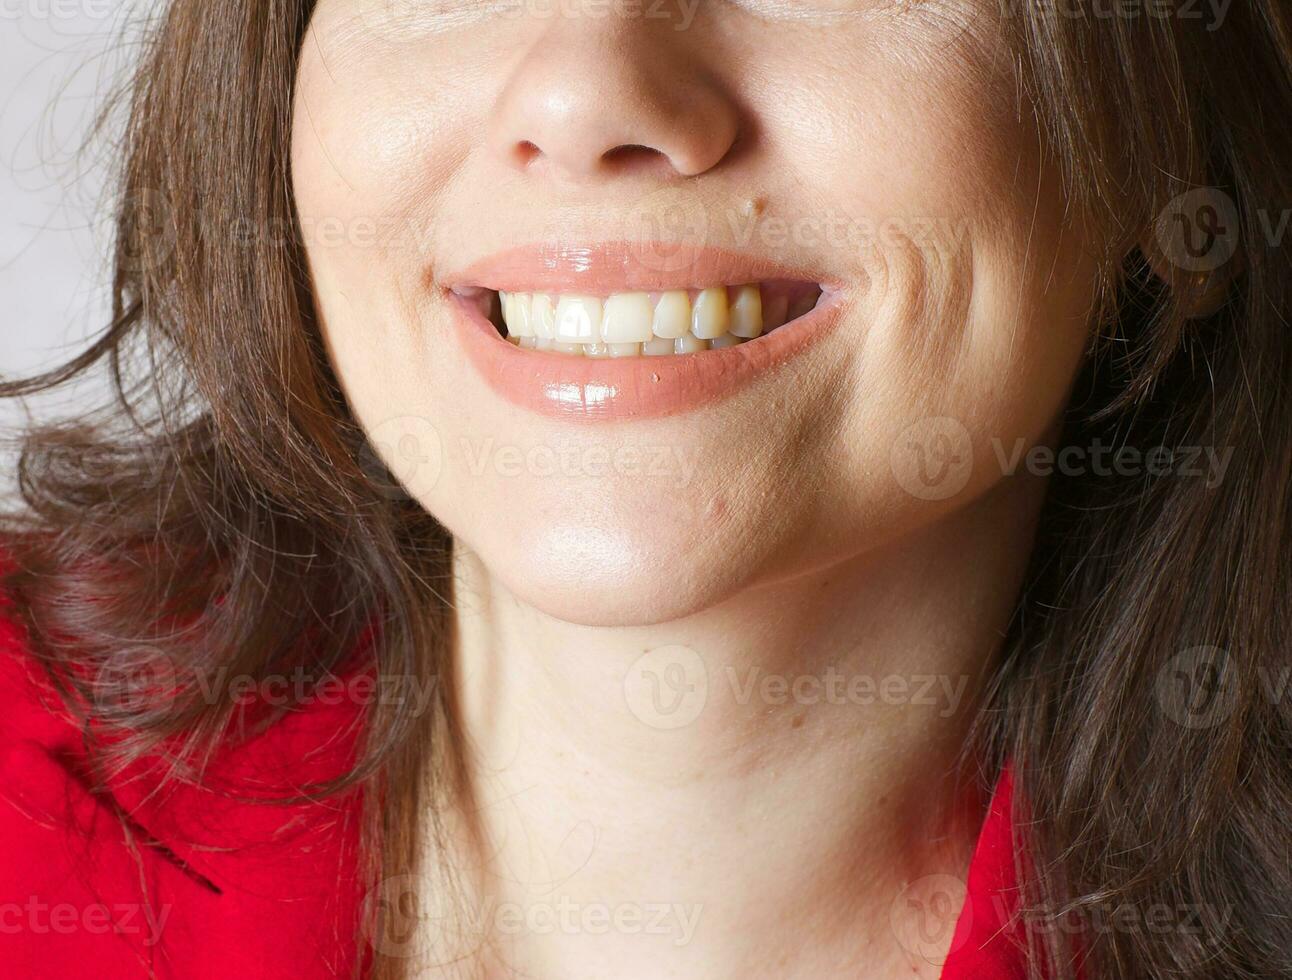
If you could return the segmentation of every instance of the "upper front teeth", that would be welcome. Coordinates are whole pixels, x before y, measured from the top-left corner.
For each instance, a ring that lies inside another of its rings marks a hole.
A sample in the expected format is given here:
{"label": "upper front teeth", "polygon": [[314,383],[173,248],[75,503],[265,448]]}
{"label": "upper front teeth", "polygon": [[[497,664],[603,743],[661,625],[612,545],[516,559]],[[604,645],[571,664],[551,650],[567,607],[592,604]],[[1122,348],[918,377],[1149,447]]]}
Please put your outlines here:
{"label": "upper front teeth", "polygon": [[811,310],[820,291],[815,290],[792,297],[784,289],[774,290],[765,300],[759,284],[735,286],[730,293],[724,285],[696,291],[674,290],[656,294],[624,291],[605,298],[576,294],[500,293],[503,320],[511,340],[525,346],[596,357],[628,356],[638,354],[686,353],[738,344]]}
{"label": "upper front teeth", "polygon": [[652,339],[652,322],[655,315],[648,294],[641,292],[613,294],[603,304],[600,325],[600,335],[608,343],[640,343]]}
{"label": "upper front teeth", "polygon": [[[566,294],[560,298],[555,311],[554,322],[554,339],[567,342],[590,343],[606,339],[602,334],[601,324],[604,318],[603,304],[598,298]],[[519,314],[524,310],[526,297],[524,293],[509,297],[513,310]],[[528,319],[523,314],[518,316],[518,326]],[[535,325],[534,330],[536,335],[539,328]]]}

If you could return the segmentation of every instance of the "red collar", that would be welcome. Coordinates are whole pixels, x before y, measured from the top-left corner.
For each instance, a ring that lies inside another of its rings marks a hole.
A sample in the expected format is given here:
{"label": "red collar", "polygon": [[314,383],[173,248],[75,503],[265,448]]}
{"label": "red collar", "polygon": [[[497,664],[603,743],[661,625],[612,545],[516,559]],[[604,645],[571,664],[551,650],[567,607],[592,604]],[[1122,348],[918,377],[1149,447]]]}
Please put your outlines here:
{"label": "red collar", "polygon": [[968,873],[965,902],[957,920],[950,951],[941,974],[942,980],[1024,980],[1028,975],[1024,938],[1018,919],[1019,895],[1017,874],[1013,774],[1007,767],[999,779],[980,832]]}

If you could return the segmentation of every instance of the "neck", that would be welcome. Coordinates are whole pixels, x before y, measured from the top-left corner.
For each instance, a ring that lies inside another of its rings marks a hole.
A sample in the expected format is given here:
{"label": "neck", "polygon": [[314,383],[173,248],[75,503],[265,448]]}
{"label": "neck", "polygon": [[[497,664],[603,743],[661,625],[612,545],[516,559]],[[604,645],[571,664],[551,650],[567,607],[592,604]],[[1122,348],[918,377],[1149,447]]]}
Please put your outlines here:
{"label": "neck", "polygon": [[963,771],[965,738],[1018,592],[1042,487],[1021,482],[1003,485],[972,506],[884,548],[790,580],[755,587],[687,619],[649,627],[586,627],[558,621],[518,601],[463,547],[456,561],[459,645],[456,680],[468,786],[453,832],[455,877],[466,885],[466,930],[520,974],[544,977],[842,976],[848,963],[867,976],[938,974],[927,949],[906,949],[889,919],[906,884],[933,874],[965,877],[984,803]]}

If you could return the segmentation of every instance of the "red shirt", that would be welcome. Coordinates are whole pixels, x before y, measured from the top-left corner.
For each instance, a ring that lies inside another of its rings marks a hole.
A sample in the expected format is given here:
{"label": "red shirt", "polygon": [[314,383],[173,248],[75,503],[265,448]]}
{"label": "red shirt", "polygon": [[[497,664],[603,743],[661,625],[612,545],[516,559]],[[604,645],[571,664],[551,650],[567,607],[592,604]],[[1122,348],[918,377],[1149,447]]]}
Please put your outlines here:
{"label": "red shirt", "polygon": [[[30,978],[95,977],[99,980],[260,978],[302,980],[351,976],[357,959],[366,955],[355,935],[363,898],[357,871],[359,795],[322,803],[286,807],[245,800],[249,792],[271,798],[341,770],[352,751],[360,698],[335,698],[289,715],[265,733],[220,754],[200,788],[178,783],[158,792],[156,772],[132,771],[112,780],[107,793],[92,793],[85,778],[85,753],[79,729],[66,715],[25,650],[19,629],[0,617],[0,976]],[[951,954],[941,973],[944,980],[1023,980],[1026,966],[1010,916],[1016,904],[1009,773],[996,788],[968,873],[968,897],[957,919]]]}

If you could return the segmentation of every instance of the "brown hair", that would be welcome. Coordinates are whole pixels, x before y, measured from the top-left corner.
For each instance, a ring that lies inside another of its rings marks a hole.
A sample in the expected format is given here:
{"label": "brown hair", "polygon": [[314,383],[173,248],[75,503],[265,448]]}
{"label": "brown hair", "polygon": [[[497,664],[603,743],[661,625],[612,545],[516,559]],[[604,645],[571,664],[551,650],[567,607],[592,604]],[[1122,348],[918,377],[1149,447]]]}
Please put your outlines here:
{"label": "brown hair", "polygon": [[[1234,450],[1226,480],[1212,488],[1178,474],[1054,476],[1029,579],[974,742],[986,781],[1011,758],[1026,808],[1026,918],[1034,964],[1066,979],[1081,959],[1085,976],[1292,977],[1292,771],[1292,705],[1269,689],[1288,667],[1292,450],[1292,266],[1269,221],[1292,202],[1292,15],[1280,0],[1234,3],[1217,29],[1182,2],[1167,16],[1100,16],[1075,4],[1028,3],[1001,7],[1017,51],[1020,78],[1065,175],[1071,206],[1093,215],[1117,245],[1106,267],[1108,306],[1067,416],[1065,444],[1127,446],[1198,445]],[[89,731],[114,735],[101,758],[109,769],[168,745],[176,764],[210,750],[226,732],[234,704],[181,681],[222,664],[255,676],[307,663],[316,674],[344,668],[358,649],[389,677],[445,677],[449,669],[448,534],[407,496],[388,492],[323,352],[295,217],[288,159],[295,62],[312,11],[310,0],[173,0],[153,31],[130,95],[115,261],[113,323],[89,349],[56,371],[0,385],[0,396],[22,396],[56,387],[102,363],[111,367],[118,402],[102,416],[27,432],[19,472],[24,511],[6,520],[14,571],[7,578],[37,655]],[[370,706],[354,770],[311,791],[327,795],[364,787],[371,880],[416,869],[418,822],[429,809],[427,767],[451,778],[447,702],[421,713],[409,699]],[[1235,253],[1214,267],[1172,254],[1170,225],[1201,193],[1214,214],[1233,209],[1220,243]],[[1165,906],[1178,918],[1197,908],[1193,929],[1099,928],[1101,915]],[[137,675],[180,679],[142,699],[112,690]],[[1175,683],[1204,671],[1213,683],[1207,704],[1177,697]],[[377,976],[400,976],[402,961],[377,956]]]}

